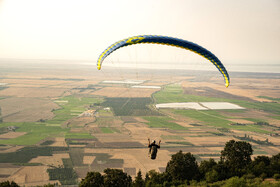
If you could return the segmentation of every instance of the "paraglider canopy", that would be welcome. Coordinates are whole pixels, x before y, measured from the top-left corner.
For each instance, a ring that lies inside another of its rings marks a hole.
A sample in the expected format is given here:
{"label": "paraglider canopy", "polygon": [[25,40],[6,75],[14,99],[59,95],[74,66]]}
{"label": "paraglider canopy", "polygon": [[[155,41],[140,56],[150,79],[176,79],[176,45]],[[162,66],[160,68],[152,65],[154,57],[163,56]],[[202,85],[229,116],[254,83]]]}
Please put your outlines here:
{"label": "paraglider canopy", "polygon": [[198,54],[207,59],[220,71],[224,78],[226,88],[227,86],[228,88],[230,81],[230,79],[226,69],[225,68],[221,62],[216,56],[206,49],[200,46],[199,45],[185,40],[172,37],[165,36],[151,35],[141,35],[137,36],[131,37],[116,42],[103,51],[99,57],[97,61],[97,67],[99,71],[101,68],[102,63],[106,57],[112,53],[114,51],[122,47],[131,45],[136,44],[146,43],[153,44],[157,44],[168,45],[177,47],[192,51]]}

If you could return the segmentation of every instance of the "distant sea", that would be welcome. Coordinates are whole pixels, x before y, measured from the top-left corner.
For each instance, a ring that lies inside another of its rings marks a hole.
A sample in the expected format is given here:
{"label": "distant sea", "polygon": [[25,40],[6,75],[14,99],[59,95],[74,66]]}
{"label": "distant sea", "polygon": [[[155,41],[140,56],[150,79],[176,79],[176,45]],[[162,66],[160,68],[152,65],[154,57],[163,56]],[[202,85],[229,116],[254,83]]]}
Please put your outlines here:
{"label": "distant sea", "polygon": [[254,72],[271,73],[280,73],[280,63],[278,64],[269,64],[265,65],[257,64],[231,64],[227,65],[227,69],[231,71],[240,72]]}
{"label": "distant sea", "polygon": [[[125,68],[142,69],[158,69],[167,70],[171,69],[176,70],[196,70],[213,71],[217,71],[216,67],[214,67],[211,63],[207,62],[147,62],[116,62],[104,61],[101,67]],[[6,67],[7,68],[23,67],[27,68],[28,67],[33,67],[39,65],[47,65],[51,66],[55,65],[59,66],[61,65],[65,66],[69,65],[70,66],[75,65],[80,66],[78,65],[87,66],[96,66],[96,61],[72,60],[57,60],[53,59],[49,60],[39,59],[0,59],[0,68]],[[260,63],[252,64],[228,62],[228,63],[225,62],[223,63],[226,68],[228,72],[245,72],[268,73],[280,73],[280,63],[269,64],[265,63],[261,64]]]}
{"label": "distant sea", "polygon": [[[135,68],[142,69],[140,68],[149,69],[178,69],[195,70],[216,71],[216,69],[213,65],[202,63],[181,63],[177,64],[173,63],[136,63],[120,62],[116,63],[104,62],[101,67],[105,67],[126,68]],[[228,72],[247,72],[266,73],[280,73],[280,61],[279,64],[224,64]],[[91,63],[83,63],[86,65],[93,65],[97,66],[95,62]]]}

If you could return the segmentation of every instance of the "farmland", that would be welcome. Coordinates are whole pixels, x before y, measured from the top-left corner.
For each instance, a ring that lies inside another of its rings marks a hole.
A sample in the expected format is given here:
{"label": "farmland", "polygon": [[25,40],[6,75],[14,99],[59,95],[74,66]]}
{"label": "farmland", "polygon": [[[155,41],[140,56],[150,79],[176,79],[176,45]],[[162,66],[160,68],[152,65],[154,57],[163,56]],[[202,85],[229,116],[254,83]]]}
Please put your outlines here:
{"label": "farmland", "polygon": [[155,111],[148,108],[148,105],[151,104],[152,100],[149,98],[133,98],[129,97],[127,98],[106,98],[106,101],[103,103],[101,104],[105,107],[111,107],[113,110],[115,115],[118,116],[145,116],[156,115],[160,115],[159,113]]}
{"label": "farmland", "polygon": [[[3,73],[0,82],[5,84],[7,88],[0,90],[0,103],[2,120],[0,124],[0,181],[7,180],[14,180],[20,184],[28,186],[48,183],[75,184],[84,177],[88,171],[102,171],[106,168],[121,168],[134,177],[140,168],[143,175],[150,170],[163,171],[172,155],[180,150],[193,153],[198,160],[213,158],[219,161],[220,153],[226,142],[232,139],[249,141],[255,148],[254,156],[263,155],[272,155],[280,152],[280,114],[279,93],[280,75],[269,75],[265,78],[259,78],[259,74],[252,74],[250,79],[241,73],[232,77],[234,84],[226,89],[216,77],[204,78],[199,74],[193,74],[189,71],[162,71],[149,73],[148,69],[142,74],[135,75],[133,70],[127,71],[122,77],[113,69],[105,69],[103,74],[93,73],[91,68],[80,65],[75,66],[51,67],[46,64],[41,64],[42,67],[35,70],[27,65],[23,72],[21,68],[11,71],[8,67]],[[161,148],[155,161],[148,158],[147,139],[161,141]],[[192,102],[207,109],[189,108],[156,107],[157,104],[173,104]],[[24,176],[31,176],[33,169],[44,174],[36,180],[31,177],[24,181]],[[245,78],[254,87],[246,88]],[[230,106],[241,106],[243,108],[225,109]]]}

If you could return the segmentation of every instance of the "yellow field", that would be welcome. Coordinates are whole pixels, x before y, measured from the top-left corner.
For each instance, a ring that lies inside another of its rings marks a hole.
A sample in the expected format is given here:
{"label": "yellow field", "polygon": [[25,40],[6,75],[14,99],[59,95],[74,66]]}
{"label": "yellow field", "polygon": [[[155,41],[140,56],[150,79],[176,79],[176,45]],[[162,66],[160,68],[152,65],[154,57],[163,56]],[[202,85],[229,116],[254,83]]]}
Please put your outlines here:
{"label": "yellow field", "polygon": [[58,105],[49,100],[45,99],[33,98],[10,97],[5,99],[0,100],[0,104],[2,111],[3,122],[35,122],[41,119],[50,119],[54,117],[54,115],[51,111],[54,109],[58,109],[59,107]]}

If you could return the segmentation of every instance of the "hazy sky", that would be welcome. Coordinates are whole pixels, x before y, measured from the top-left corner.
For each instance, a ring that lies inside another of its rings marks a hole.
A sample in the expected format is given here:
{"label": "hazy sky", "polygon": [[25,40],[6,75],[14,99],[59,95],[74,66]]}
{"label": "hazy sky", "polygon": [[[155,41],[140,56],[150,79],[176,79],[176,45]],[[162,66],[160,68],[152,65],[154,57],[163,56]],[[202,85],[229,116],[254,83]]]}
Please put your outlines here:
{"label": "hazy sky", "polygon": [[[212,51],[223,63],[269,63],[280,64],[280,0],[274,0],[149,0],[75,0],[0,0],[0,58],[45,59],[56,59],[91,60],[95,63],[100,53],[108,46],[116,41],[135,35],[151,34],[172,36],[182,38],[198,44]],[[163,53],[161,57],[150,55],[146,58],[162,58],[167,54]],[[169,55],[179,55],[172,49]]]}

